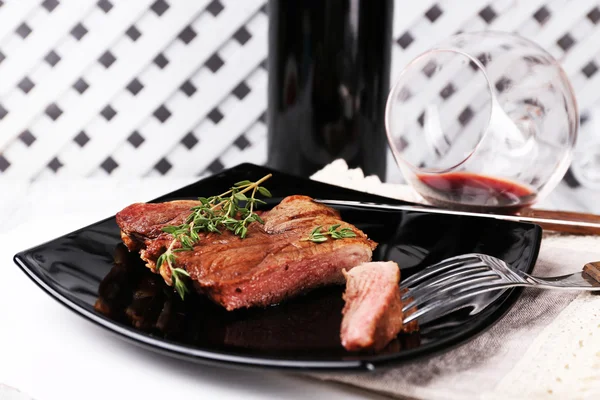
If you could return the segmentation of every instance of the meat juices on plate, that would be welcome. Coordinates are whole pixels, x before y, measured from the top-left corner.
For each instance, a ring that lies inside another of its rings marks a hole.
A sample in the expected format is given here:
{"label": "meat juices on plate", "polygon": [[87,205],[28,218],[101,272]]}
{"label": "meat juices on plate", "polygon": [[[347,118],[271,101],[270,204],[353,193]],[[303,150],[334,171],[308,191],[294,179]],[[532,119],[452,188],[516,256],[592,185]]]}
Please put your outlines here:
{"label": "meat juices on plate", "polygon": [[[338,212],[332,208],[316,203],[308,196],[290,196],[285,198],[274,208],[261,214],[265,224],[254,222],[249,225],[247,237],[243,239],[228,231],[217,233],[202,233],[192,251],[178,252],[174,267],[186,269],[193,281],[195,288],[228,310],[276,304],[286,299],[325,285],[345,283],[342,270],[349,270],[358,265],[371,260],[372,252],[377,245],[356,227],[341,220]],[[138,203],[130,205],[117,214],[117,220],[123,241],[130,251],[138,251],[148,267],[155,271],[157,259],[171,243],[173,237],[161,230],[164,226],[181,224],[191,212],[190,208],[200,203],[194,201],[174,201],[162,203]],[[357,235],[353,238],[331,239],[319,244],[304,240],[318,226],[328,227],[337,224],[350,229]],[[167,265],[163,264],[159,272],[167,283],[171,284],[171,273]]]}

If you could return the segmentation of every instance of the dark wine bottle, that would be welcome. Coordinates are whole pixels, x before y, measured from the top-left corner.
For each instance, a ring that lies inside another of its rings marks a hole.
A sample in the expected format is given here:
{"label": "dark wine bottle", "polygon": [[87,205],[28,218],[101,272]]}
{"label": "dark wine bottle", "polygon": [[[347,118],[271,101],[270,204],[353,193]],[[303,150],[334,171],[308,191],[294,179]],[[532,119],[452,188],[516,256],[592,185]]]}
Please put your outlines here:
{"label": "dark wine bottle", "polygon": [[351,168],[361,167],[366,175],[375,174],[384,180],[386,165],[386,139],[384,121],[384,110],[389,89],[393,12],[393,0],[270,0],[268,4],[269,21],[268,94],[268,165],[278,170],[307,177],[335,159],[343,158]]}

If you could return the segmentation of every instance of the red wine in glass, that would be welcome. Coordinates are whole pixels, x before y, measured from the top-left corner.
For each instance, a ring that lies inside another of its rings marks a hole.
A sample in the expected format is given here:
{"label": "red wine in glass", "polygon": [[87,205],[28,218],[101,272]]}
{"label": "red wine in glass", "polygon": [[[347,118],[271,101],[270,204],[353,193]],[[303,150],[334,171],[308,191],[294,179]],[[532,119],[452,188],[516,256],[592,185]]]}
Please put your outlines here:
{"label": "red wine in glass", "polygon": [[523,185],[509,180],[466,172],[451,172],[439,174],[418,174],[413,183],[420,194],[431,203],[441,205],[453,209],[466,209],[487,212],[495,212],[512,213],[535,202],[537,195],[536,191]]}

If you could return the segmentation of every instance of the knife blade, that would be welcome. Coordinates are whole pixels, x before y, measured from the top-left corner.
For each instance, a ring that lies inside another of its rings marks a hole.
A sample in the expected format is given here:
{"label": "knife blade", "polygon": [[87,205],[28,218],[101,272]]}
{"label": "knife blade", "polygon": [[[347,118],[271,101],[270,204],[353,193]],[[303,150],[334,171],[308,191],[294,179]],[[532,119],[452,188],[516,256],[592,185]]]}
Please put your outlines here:
{"label": "knife blade", "polygon": [[570,212],[555,211],[536,209],[526,209],[515,215],[496,214],[442,209],[428,206],[387,204],[345,200],[321,199],[314,199],[315,202],[334,207],[339,206],[371,209],[405,211],[424,212],[436,214],[454,215],[495,219],[509,221],[534,223],[539,225],[545,230],[550,231],[583,235],[593,235],[600,234],[600,216],[589,214]]}

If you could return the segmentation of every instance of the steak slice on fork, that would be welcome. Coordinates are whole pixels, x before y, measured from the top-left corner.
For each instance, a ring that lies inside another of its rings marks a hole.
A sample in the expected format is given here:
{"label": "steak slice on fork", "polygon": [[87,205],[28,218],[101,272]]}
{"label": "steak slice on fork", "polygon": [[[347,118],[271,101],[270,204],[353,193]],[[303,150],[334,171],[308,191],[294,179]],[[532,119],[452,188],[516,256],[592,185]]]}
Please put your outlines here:
{"label": "steak slice on fork", "polygon": [[403,321],[402,304],[399,286],[400,270],[396,262],[369,262],[361,265],[346,273],[346,289],[343,295],[345,302],[341,327],[341,337],[342,345],[349,351],[373,350],[377,351],[381,350],[403,330]]}

